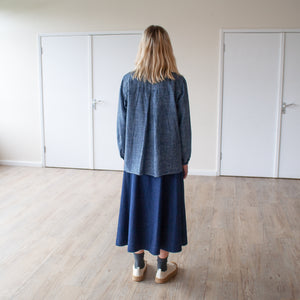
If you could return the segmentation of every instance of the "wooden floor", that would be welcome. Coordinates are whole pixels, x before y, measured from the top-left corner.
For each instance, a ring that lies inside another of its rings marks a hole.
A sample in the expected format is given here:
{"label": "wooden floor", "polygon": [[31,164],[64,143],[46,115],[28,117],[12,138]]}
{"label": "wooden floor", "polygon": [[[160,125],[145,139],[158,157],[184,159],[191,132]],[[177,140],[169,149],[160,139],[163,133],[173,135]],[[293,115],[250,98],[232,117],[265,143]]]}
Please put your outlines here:
{"label": "wooden floor", "polygon": [[64,299],[199,299],[226,300],[243,299],[266,300],[283,300],[300,299],[300,180],[190,176],[185,181],[186,207],[188,234],[188,243],[179,254],[170,254],[169,260],[177,262],[180,268],[177,276],[167,284],[159,285],[154,282],[156,258],[146,251],[145,257],[149,263],[145,281],[139,283],[131,281],[133,255],[127,252],[127,247],[115,247],[115,242],[122,178],[122,172],[82,170],[75,169],[0,166],[0,299]]}

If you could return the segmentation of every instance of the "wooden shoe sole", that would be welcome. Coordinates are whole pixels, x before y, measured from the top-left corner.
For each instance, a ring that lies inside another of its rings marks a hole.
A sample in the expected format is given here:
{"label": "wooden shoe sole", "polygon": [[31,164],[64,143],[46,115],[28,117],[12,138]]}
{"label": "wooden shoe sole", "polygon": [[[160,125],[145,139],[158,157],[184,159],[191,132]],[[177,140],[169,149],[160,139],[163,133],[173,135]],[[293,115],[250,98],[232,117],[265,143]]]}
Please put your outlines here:
{"label": "wooden shoe sole", "polygon": [[164,278],[159,278],[155,277],[155,282],[160,284],[165,283],[170,279],[176,275],[178,270],[177,264],[174,262],[171,263],[175,264],[176,268],[174,271],[169,274]]}

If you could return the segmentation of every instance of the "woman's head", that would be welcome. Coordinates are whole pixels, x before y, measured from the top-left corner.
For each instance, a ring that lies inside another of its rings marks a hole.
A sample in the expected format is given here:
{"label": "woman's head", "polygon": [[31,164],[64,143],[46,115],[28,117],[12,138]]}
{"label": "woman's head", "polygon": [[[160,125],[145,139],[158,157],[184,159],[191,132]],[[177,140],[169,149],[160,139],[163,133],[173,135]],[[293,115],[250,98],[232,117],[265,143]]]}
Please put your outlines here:
{"label": "woman's head", "polygon": [[162,81],[167,78],[174,79],[172,72],[179,74],[176,64],[176,61],[173,52],[173,50],[169,36],[166,30],[160,26],[152,25],[145,29],[140,43],[136,60],[136,67],[133,76],[135,78],[146,81],[147,80],[152,83],[156,83]]}

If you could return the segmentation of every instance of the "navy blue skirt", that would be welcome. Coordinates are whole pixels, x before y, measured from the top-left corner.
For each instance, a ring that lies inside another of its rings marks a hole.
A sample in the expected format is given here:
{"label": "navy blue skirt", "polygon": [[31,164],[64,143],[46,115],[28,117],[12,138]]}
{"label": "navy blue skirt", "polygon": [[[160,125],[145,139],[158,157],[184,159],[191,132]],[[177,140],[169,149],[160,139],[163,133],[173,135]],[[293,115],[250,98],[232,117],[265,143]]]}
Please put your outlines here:
{"label": "navy blue skirt", "polygon": [[184,191],[183,172],[175,174],[164,175],[160,177],[155,177],[148,175],[136,175],[125,171],[124,170],[117,232],[116,245],[121,246],[128,245],[128,252],[135,252],[142,249],[149,251],[152,255],[158,255],[161,249],[171,252],[180,252],[183,246],[187,244],[187,236],[185,206]]}

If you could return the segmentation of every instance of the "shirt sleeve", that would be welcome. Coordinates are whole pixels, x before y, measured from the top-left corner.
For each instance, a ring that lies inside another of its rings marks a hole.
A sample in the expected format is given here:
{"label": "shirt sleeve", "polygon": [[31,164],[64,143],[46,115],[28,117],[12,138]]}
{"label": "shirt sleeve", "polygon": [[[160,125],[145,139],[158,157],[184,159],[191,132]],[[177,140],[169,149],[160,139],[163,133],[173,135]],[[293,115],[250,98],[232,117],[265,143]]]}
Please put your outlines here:
{"label": "shirt sleeve", "polygon": [[186,81],[184,77],[182,77],[180,88],[178,92],[177,103],[177,111],[179,126],[179,130],[181,138],[182,162],[183,166],[184,165],[188,164],[189,161],[191,156],[191,123],[190,116],[189,99],[187,85]]}
{"label": "shirt sleeve", "polygon": [[120,156],[123,160],[124,159],[125,151],[125,141],[126,125],[126,121],[127,95],[127,85],[126,85],[124,77],[123,77],[120,88],[119,95],[118,109],[117,116],[117,140]]}

